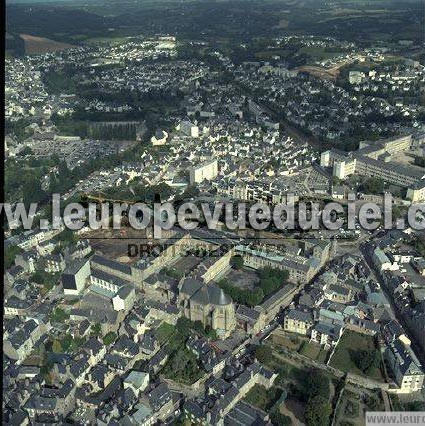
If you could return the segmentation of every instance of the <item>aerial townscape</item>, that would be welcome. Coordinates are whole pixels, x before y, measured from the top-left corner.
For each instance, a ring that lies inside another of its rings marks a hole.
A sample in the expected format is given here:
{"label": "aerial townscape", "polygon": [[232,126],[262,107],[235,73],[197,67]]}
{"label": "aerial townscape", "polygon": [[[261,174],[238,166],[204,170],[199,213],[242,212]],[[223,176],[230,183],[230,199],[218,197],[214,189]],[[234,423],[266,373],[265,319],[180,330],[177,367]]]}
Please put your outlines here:
{"label": "aerial townscape", "polygon": [[[425,75],[424,10],[420,0],[333,0],[261,0],[75,1],[8,0],[6,6],[5,63],[4,170],[3,379],[3,425],[93,425],[97,426],[204,425],[237,426],[250,425],[364,426],[367,412],[425,412]],[[153,224],[138,230],[124,211],[120,227],[91,227],[86,221],[77,229],[65,225],[80,220],[66,209],[74,202],[83,205],[83,217],[107,203],[168,203],[177,209],[185,204],[215,206],[278,206],[289,202],[306,207],[310,226],[296,224],[293,228],[230,226],[221,211],[213,230],[204,211],[197,219],[197,226],[185,228],[177,221],[157,235]],[[37,204],[27,228],[21,215],[10,220],[6,205],[14,211]],[[384,209],[389,195],[391,214],[370,227],[373,204]],[[64,220],[56,227],[52,218],[53,194],[59,194]],[[342,207],[331,219],[341,218],[343,227],[332,227],[324,212],[328,203]],[[356,216],[350,228],[345,211],[369,213],[367,222]],[[328,226],[312,227],[315,217]]]}

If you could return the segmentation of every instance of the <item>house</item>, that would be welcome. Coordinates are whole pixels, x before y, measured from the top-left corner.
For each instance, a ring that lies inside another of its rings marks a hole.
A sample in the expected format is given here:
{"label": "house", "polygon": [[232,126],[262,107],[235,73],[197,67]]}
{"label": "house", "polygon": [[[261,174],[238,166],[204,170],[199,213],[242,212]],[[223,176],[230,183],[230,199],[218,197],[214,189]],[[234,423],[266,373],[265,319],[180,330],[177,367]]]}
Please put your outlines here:
{"label": "house", "polygon": [[27,402],[24,407],[33,421],[36,416],[43,415],[51,416],[57,420],[57,423],[61,423],[64,418],[75,409],[75,396],[76,388],[71,379],[67,379],[59,388],[43,388],[41,392],[33,394]]}
{"label": "house", "polygon": [[66,263],[64,257],[60,254],[51,254],[45,257],[45,271],[49,273],[54,273],[63,272],[66,268]]}
{"label": "house", "polygon": [[153,146],[158,146],[165,145],[168,137],[168,133],[165,131],[161,130],[157,130],[153,136],[151,138],[151,142]]}
{"label": "house", "polygon": [[152,426],[157,422],[156,417],[151,409],[148,404],[140,403],[136,404],[134,413],[130,414],[126,414],[120,422],[124,426]]}
{"label": "house", "polygon": [[184,121],[183,121],[177,126],[177,130],[181,131],[184,135],[189,136],[193,138],[198,138],[199,136],[199,127],[187,120]]}
{"label": "house", "polygon": [[252,309],[244,305],[239,305],[236,311],[236,318],[238,327],[242,329],[247,333],[251,335],[254,335],[260,332],[265,326],[265,318],[264,313],[258,310]]}
{"label": "house", "polygon": [[380,325],[375,323],[372,321],[366,319],[362,319],[355,316],[348,316],[346,323],[346,328],[350,329],[357,332],[374,336],[380,332]]}
{"label": "house", "polygon": [[131,310],[133,306],[136,299],[136,295],[134,286],[127,285],[120,288],[117,293],[112,299],[114,311],[125,311],[127,312]]}
{"label": "house", "polygon": [[387,345],[384,353],[384,357],[393,373],[395,380],[401,393],[409,393],[418,392],[423,389],[425,376],[422,366],[410,346],[406,345],[400,340],[398,339]]}
{"label": "house", "polygon": [[243,401],[239,401],[229,413],[225,416],[224,421],[224,425],[234,425],[255,426],[270,425],[269,416],[266,412]]}
{"label": "house", "polygon": [[312,288],[311,290],[302,294],[299,299],[299,305],[311,309],[316,307],[320,305],[324,299],[324,296],[322,291],[316,288]]}
{"label": "house", "polygon": [[14,265],[8,269],[5,274],[5,281],[10,285],[11,285],[17,280],[25,274],[25,271],[23,267],[19,265]]}
{"label": "house", "polygon": [[5,339],[3,343],[3,350],[6,356],[15,361],[19,364],[29,355],[36,344],[46,331],[46,327],[44,323],[38,319],[33,318],[28,320]]}
{"label": "house", "polygon": [[30,312],[30,308],[33,306],[33,302],[30,300],[22,300],[12,294],[4,303],[4,314],[6,317],[19,316],[26,316]]}
{"label": "house", "polygon": [[310,340],[324,346],[325,349],[329,349],[337,344],[342,334],[343,329],[340,325],[324,322],[319,322],[313,326]]}
{"label": "house", "polygon": [[131,388],[135,394],[138,396],[145,391],[146,388],[148,387],[150,378],[149,374],[141,371],[132,370],[129,374],[123,381],[124,389]]}
{"label": "house", "polygon": [[331,194],[333,199],[337,199],[340,200],[345,198],[345,188],[342,186],[333,186],[332,188],[332,192]]}
{"label": "house", "polygon": [[88,361],[91,366],[98,364],[104,357],[106,353],[106,347],[96,338],[92,337],[82,346],[82,350],[87,353],[89,357]]}
{"label": "house", "polygon": [[148,396],[149,402],[158,420],[165,420],[173,411],[174,407],[172,395],[166,383],[161,383],[149,392]]}
{"label": "house", "polygon": [[385,341],[389,344],[393,342],[397,339],[401,341],[404,345],[409,346],[411,345],[411,341],[407,335],[403,328],[397,320],[390,320],[383,328],[383,334]]}
{"label": "house", "polygon": [[63,273],[61,279],[64,292],[65,295],[76,295],[80,294],[86,283],[87,279],[90,275],[91,272],[90,267],[90,261],[86,259],[76,261],[67,267]]}
{"label": "house", "polygon": [[148,358],[152,357],[159,350],[160,346],[158,341],[154,333],[150,331],[144,334],[142,339],[140,342],[140,349],[147,359]]}
{"label": "house", "polygon": [[75,335],[79,337],[84,337],[88,335],[91,329],[91,323],[86,319],[85,319],[79,323],[76,328],[74,332]]}
{"label": "house", "polygon": [[372,259],[376,267],[380,272],[383,271],[389,270],[393,271],[399,269],[399,266],[397,262],[392,262],[389,258],[385,253],[385,252],[378,247],[373,251]]}
{"label": "house", "polygon": [[329,300],[341,303],[346,303],[350,302],[353,298],[352,292],[351,289],[346,288],[340,285],[332,284],[328,287],[324,289],[325,298],[329,299]]}
{"label": "house", "polygon": [[156,301],[150,300],[146,302],[146,306],[149,310],[149,314],[152,319],[163,321],[167,323],[172,325],[176,325],[179,317],[181,313],[177,306],[169,303],[163,303]]}
{"label": "house", "polygon": [[77,360],[73,361],[69,368],[69,371],[71,378],[75,383],[77,387],[81,386],[84,382],[86,374],[87,374],[91,367],[91,365],[89,362],[89,355],[84,354]]}
{"label": "house", "polygon": [[425,276],[425,259],[422,257],[418,258],[416,258],[412,260],[412,263],[415,268],[417,271],[421,276]]}
{"label": "house", "polygon": [[311,311],[303,311],[296,309],[291,309],[284,315],[284,320],[283,329],[286,331],[300,334],[305,335],[310,335],[314,322],[313,315]]}
{"label": "house", "polygon": [[37,259],[38,257],[37,253],[34,249],[33,251],[29,251],[17,254],[15,257],[15,265],[20,266],[24,269],[25,272],[31,274],[35,272],[35,268]]}
{"label": "house", "polygon": [[120,356],[132,359],[134,362],[139,357],[140,349],[139,345],[127,336],[120,336],[114,344],[112,348],[111,353],[116,354]]}
{"label": "house", "polygon": [[7,423],[7,424],[12,425],[21,426],[25,426],[30,425],[30,421],[28,417],[28,415],[24,410],[20,409],[13,414],[12,414]]}
{"label": "house", "polygon": [[109,367],[101,364],[98,364],[91,369],[88,373],[86,377],[86,381],[91,385],[93,392],[98,392],[106,388],[111,382],[115,376],[115,372]]}
{"label": "house", "polygon": [[153,374],[157,374],[160,369],[164,366],[167,361],[169,357],[166,347],[162,347],[159,351],[154,354],[149,360],[146,368],[149,372]]}
{"label": "house", "polygon": [[183,411],[185,415],[189,420],[191,424],[207,425],[211,424],[211,413],[209,412],[208,401],[204,399],[200,398],[194,399],[186,399],[186,400],[183,406]]}

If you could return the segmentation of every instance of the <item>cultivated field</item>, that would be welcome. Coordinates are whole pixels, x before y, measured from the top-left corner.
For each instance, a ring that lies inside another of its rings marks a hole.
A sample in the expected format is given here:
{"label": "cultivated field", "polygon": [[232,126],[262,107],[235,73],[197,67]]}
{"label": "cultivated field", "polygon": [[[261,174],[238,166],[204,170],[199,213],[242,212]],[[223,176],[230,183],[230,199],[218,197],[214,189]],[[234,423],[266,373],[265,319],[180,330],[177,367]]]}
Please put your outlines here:
{"label": "cultivated field", "polygon": [[26,34],[20,34],[20,37],[24,40],[25,46],[25,52],[28,54],[40,54],[59,51],[67,49],[74,47],[73,45],[66,43],[59,42],[46,38],[42,37],[38,37]]}

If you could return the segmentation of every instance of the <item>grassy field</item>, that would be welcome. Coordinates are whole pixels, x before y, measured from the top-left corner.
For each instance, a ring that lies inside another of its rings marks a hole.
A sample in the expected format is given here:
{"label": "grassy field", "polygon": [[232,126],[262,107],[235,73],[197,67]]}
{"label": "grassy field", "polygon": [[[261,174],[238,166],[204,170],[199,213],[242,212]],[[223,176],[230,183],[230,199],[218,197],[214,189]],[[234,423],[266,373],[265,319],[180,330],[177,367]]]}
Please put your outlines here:
{"label": "grassy field", "polygon": [[339,55],[341,53],[337,52],[328,52],[324,49],[326,48],[311,46],[303,46],[299,51],[300,54],[304,54],[309,55],[311,59],[315,61],[318,60],[331,58]]}
{"label": "grassy field", "polygon": [[287,349],[291,351],[296,352],[313,360],[325,363],[328,355],[328,351],[324,350],[321,346],[315,343],[309,341],[303,336],[298,336],[294,334],[278,334],[276,333],[272,335],[272,339],[273,345]]}
{"label": "grassy field", "polygon": [[[331,359],[329,365],[345,372],[356,374],[362,376],[366,376],[363,371],[359,369],[354,360],[357,354],[361,351],[378,351],[373,337],[354,332],[350,330],[346,330],[341,338]],[[381,372],[380,366],[381,362],[371,370],[367,376],[378,381],[384,381],[384,378]]]}
{"label": "grassy field", "polygon": [[267,412],[275,403],[279,399],[281,395],[282,391],[274,387],[267,389],[257,383],[247,394],[244,399],[248,403],[257,407]]}
{"label": "grassy field", "polygon": [[292,49],[271,49],[267,50],[262,50],[255,53],[255,56],[259,59],[270,59],[270,58],[275,56],[279,56],[282,58],[288,57],[287,56],[292,53]]}
{"label": "grassy field", "polygon": [[288,349],[292,351],[298,352],[300,348],[304,342],[297,336],[293,335],[294,336],[288,336],[280,334],[273,334],[272,337],[272,342],[276,345]]}
{"label": "grassy field", "polygon": [[303,355],[311,359],[318,361],[322,363],[325,363],[327,358],[328,352],[325,350],[319,345],[315,343],[309,342],[303,342],[298,352],[302,355]]}
{"label": "grassy field", "polygon": [[175,328],[173,325],[163,322],[158,329],[156,329],[155,333],[158,339],[161,346],[166,342],[170,339],[169,338],[174,334]]}

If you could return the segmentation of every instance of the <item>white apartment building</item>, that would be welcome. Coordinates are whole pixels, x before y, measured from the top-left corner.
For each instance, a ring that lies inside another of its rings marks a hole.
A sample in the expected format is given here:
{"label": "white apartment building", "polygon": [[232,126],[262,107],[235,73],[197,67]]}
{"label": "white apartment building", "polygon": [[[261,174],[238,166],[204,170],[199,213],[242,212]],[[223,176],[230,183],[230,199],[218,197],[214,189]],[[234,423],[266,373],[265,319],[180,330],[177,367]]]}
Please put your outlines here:
{"label": "white apartment building", "polygon": [[218,176],[218,164],[217,159],[212,159],[201,164],[197,166],[191,167],[189,171],[190,173],[190,184],[199,183],[205,180],[211,180]]}

